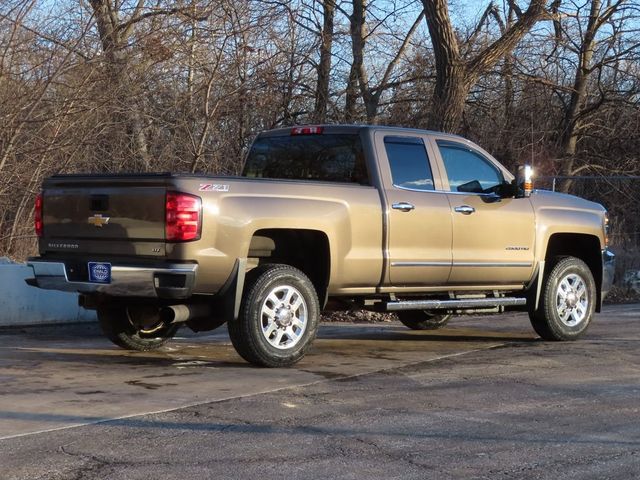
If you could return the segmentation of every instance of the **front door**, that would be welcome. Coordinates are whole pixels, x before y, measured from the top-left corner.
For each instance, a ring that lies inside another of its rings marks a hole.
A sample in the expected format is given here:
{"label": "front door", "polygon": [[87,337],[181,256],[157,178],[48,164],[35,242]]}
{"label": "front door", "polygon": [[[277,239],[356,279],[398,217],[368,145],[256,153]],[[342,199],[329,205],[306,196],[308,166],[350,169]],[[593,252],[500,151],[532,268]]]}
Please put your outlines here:
{"label": "front door", "polygon": [[440,138],[435,142],[445,173],[444,178],[448,183],[448,197],[451,207],[453,231],[452,253],[453,261],[449,283],[453,285],[491,285],[524,283],[530,279],[534,266],[535,221],[533,208],[528,198],[500,198],[496,195],[497,187],[505,181],[501,169],[488,156],[465,143]]}
{"label": "front door", "polygon": [[394,133],[376,132],[376,147],[387,159],[381,159],[382,174],[388,208],[387,219],[389,282],[395,287],[425,286],[446,284],[451,268],[451,245],[452,239],[451,210],[446,193],[435,191],[441,187],[437,166],[430,159],[424,137]]}

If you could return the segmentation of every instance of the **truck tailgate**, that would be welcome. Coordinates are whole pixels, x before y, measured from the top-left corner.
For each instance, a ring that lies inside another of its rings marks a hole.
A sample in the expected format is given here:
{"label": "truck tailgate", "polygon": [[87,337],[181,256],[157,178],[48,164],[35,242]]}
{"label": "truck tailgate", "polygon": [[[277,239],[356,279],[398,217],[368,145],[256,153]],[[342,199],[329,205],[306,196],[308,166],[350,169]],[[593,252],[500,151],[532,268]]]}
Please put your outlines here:
{"label": "truck tailgate", "polygon": [[166,174],[137,175],[81,176],[59,176],[48,179],[44,185],[43,196],[43,236],[40,242],[40,252],[71,252],[93,254],[109,254],[159,256],[165,255],[165,198],[170,176]]}

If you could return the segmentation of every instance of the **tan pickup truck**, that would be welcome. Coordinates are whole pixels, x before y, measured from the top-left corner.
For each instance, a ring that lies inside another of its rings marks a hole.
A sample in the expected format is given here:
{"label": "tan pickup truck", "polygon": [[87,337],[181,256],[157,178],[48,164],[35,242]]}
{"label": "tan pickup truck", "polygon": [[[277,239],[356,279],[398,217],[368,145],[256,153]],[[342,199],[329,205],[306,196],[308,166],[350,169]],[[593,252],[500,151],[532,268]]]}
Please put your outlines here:
{"label": "tan pickup truck", "polygon": [[373,126],[305,126],[263,132],[253,142],[241,177],[214,177],[165,173],[141,175],[59,175],[47,179],[36,202],[35,219],[40,255],[28,261],[35,275],[26,282],[40,288],[79,292],[81,305],[96,310],[105,336],[123,348],[146,350],[162,346],[183,323],[197,331],[214,329],[227,322],[231,339],[238,353],[250,363],[266,366],[289,366],[302,358],[315,337],[321,310],[359,308],[396,312],[403,324],[412,329],[434,329],[443,325],[455,314],[528,310],[534,330],[546,340],[572,340],[583,334],[612,283],[614,258],[607,248],[607,215],[603,206],[572,196],[544,191],[529,191],[529,178],[515,178],[487,152],[462,137],[419,130]]}

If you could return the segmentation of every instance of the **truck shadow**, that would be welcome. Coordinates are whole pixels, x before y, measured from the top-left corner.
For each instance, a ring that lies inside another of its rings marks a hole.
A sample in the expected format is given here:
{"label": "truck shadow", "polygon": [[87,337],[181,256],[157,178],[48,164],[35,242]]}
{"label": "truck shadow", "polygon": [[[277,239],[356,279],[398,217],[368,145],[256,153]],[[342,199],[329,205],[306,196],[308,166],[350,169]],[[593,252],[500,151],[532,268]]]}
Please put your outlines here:
{"label": "truck shadow", "polygon": [[536,342],[541,340],[532,333],[497,332],[484,329],[456,328],[448,328],[439,330],[421,331],[413,331],[402,328],[400,329],[374,329],[370,332],[351,332],[347,329],[343,332],[336,332],[332,331],[325,334],[321,331],[318,337],[319,339],[348,340],[387,341],[414,342]]}
{"label": "truck shadow", "polygon": [[[244,361],[237,355],[226,336],[218,335],[214,338],[191,336],[177,338],[157,351],[145,352],[128,351],[112,345],[105,339],[93,336],[83,339],[79,337],[71,338],[49,332],[41,339],[31,331],[30,335],[19,338],[15,336],[0,351],[0,365],[9,364],[19,369],[21,365],[54,365],[58,363],[73,363],[91,368],[98,368],[105,365],[128,367],[161,367],[181,370],[195,368],[255,368]],[[533,344],[542,341],[531,333],[489,331],[478,328],[450,328],[434,331],[413,331],[395,326],[377,326],[364,328],[332,326],[322,326],[305,363],[327,362],[314,357],[350,357],[354,359],[377,358],[381,355],[388,359],[402,363],[406,354],[415,354],[522,344]]]}

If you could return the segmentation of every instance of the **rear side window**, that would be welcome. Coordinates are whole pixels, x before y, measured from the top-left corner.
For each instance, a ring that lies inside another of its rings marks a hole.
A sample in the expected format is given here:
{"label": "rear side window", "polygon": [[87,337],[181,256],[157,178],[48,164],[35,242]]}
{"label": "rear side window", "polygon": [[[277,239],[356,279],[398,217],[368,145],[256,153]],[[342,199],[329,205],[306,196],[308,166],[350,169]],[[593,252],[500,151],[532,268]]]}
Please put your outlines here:
{"label": "rear side window", "polygon": [[356,183],[368,186],[369,182],[361,140],[358,134],[320,134],[318,135],[305,135],[266,137],[258,138],[253,144],[246,161],[243,176],[251,178],[290,179]]}
{"label": "rear side window", "polygon": [[503,183],[504,178],[501,172],[486,158],[463,145],[454,142],[438,141],[437,143],[444,163],[451,190],[458,192],[483,193],[489,193],[497,186]]}
{"label": "rear side window", "polygon": [[434,185],[433,176],[424,143],[421,138],[409,137],[399,137],[387,136],[384,140],[385,148],[391,171],[394,186],[407,189],[429,191],[434,190]]}

